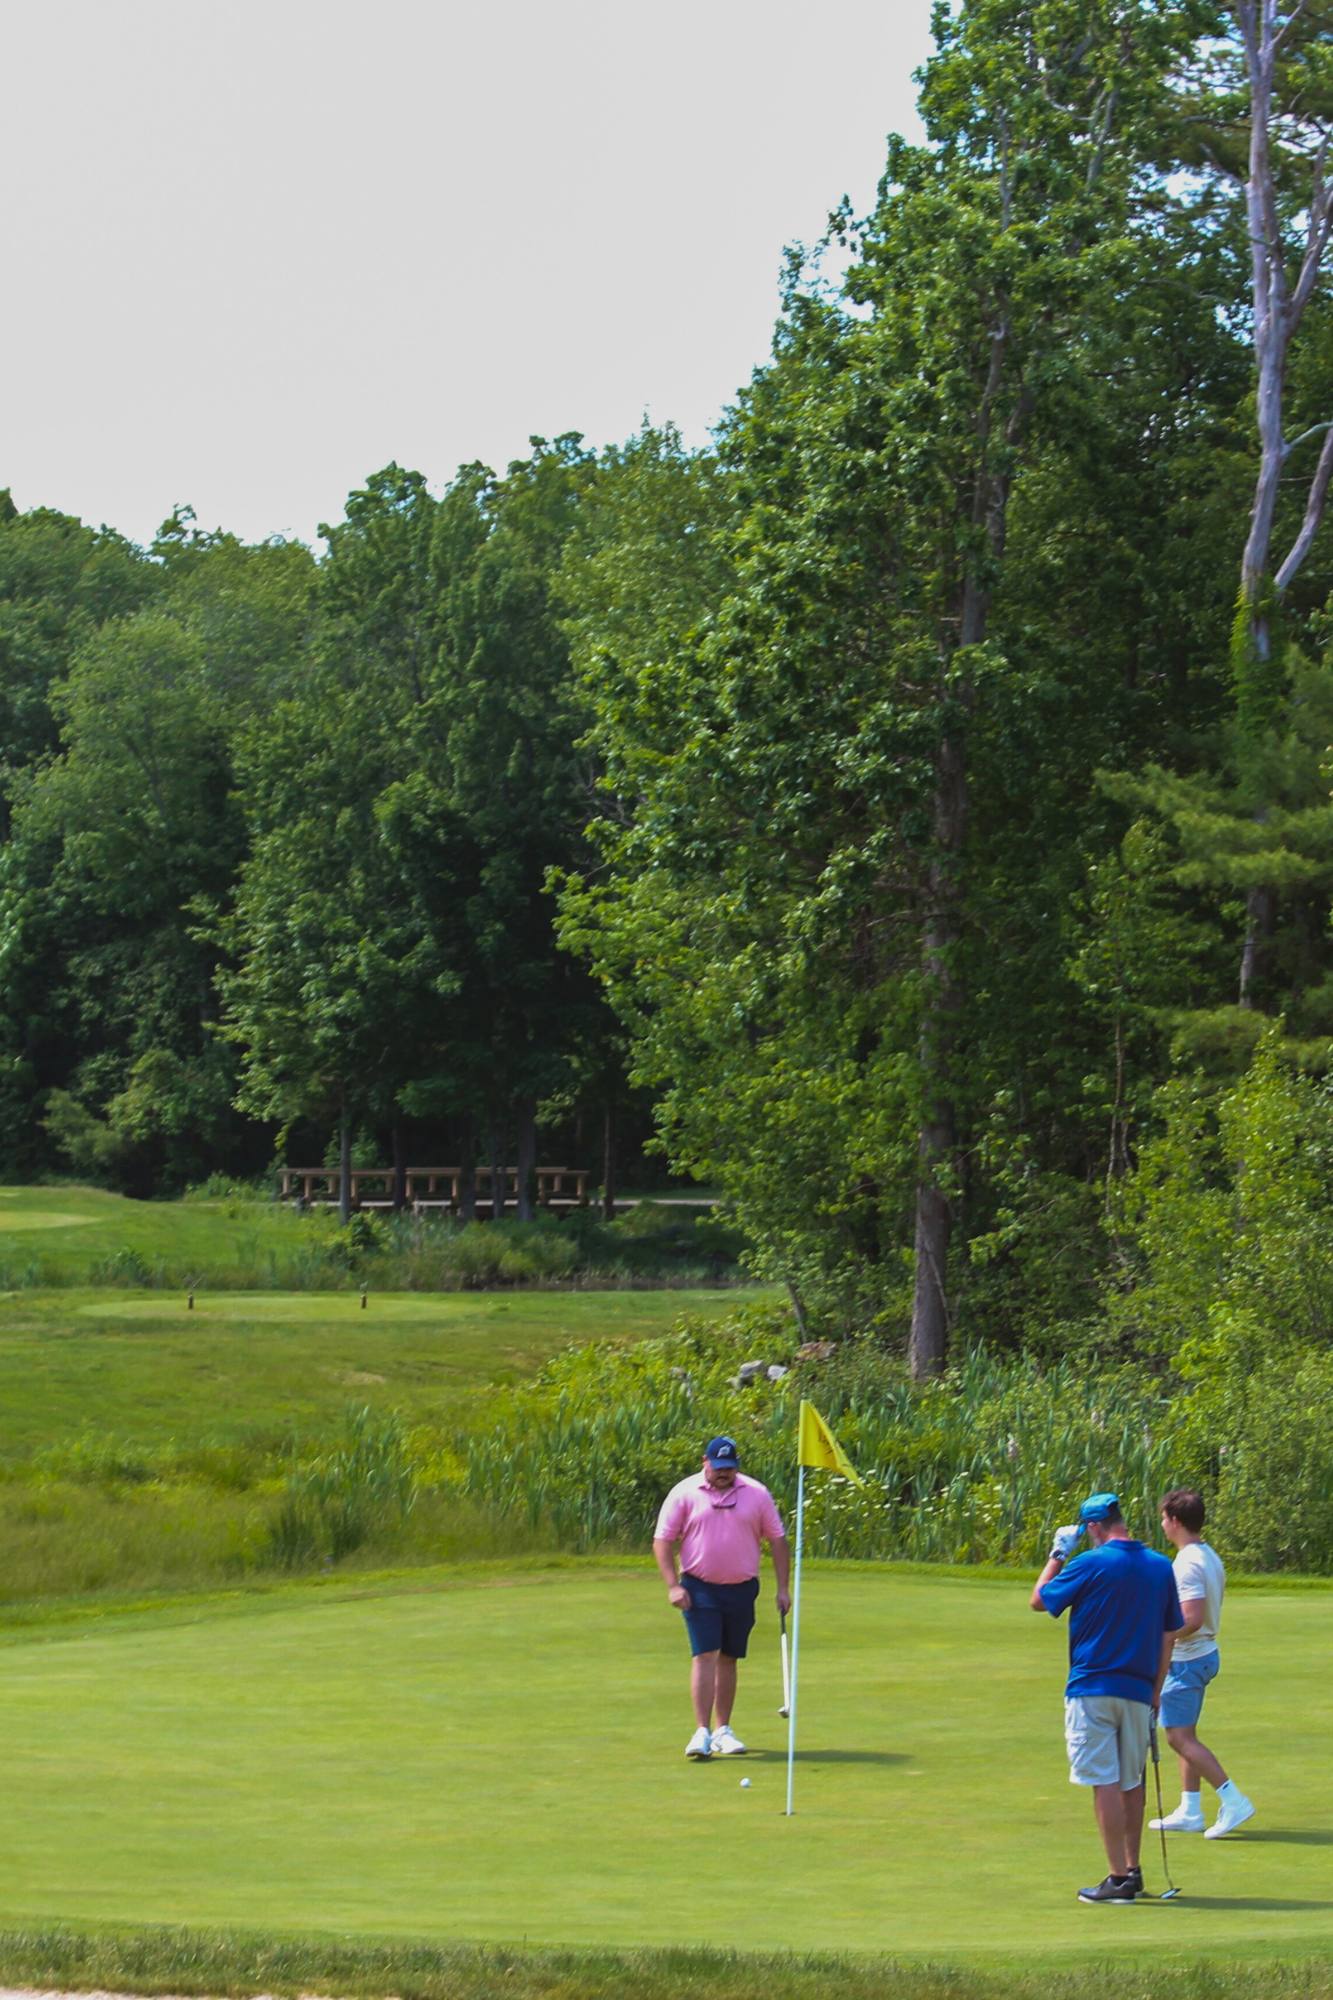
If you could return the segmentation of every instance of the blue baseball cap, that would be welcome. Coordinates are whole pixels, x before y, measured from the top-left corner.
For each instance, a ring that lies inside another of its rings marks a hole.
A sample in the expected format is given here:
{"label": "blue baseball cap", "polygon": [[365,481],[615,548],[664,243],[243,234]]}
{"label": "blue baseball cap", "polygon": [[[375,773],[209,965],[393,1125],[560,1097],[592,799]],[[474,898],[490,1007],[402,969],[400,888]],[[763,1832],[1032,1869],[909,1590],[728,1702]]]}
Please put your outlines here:
{"label": "blue baseball cap", "polygon": [[707,1445],[705,1455],[708,1461],[714,1468],[739,1471],[739,1455],[737,1446],[733,1439],[727,1436],[718,1436],[711,1439]]}
{"label": "blue baseball cap", "polygon": [[1080,1508],[1078,1518],[1080,1525],[1085,1525],[1091,1522],[1099,1522],[1120,1515],[1120,1504],[1117,1494],[1110,1492],[1099,1492],[1091,1495],[1083,1502]]}

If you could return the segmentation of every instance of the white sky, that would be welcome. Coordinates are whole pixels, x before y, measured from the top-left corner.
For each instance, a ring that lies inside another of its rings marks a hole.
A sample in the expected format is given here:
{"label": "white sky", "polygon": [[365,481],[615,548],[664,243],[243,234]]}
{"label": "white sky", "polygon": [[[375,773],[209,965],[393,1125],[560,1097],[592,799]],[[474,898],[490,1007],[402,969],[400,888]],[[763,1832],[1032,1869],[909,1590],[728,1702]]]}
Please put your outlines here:
{"label": "white sky", "polygon": [[769,347],[783,244],[816,239],[842,193],[869,207],[891,128],[917,135],[911,75],[930,49],[925,0],[324,0],[0,0],[0,122],[8,170],[0,217],[0,476],[21,508],[49,504],[146,541],[176,502],[251,540],[278,533],[309,539],[371,471],[394,459],[421,469],[438,489],[470,458],[503,467],[536,434],[581,430],[594,445],[629,436],[645,411],[699,442]]}

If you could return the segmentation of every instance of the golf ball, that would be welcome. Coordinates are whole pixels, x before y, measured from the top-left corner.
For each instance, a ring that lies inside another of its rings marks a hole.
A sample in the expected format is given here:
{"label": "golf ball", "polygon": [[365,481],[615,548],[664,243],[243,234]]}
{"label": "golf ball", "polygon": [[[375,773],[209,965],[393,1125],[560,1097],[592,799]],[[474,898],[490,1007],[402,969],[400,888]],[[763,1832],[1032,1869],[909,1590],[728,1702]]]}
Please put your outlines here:
{"label": "golf ball", "polygon": [[740,1780],[740,1788],[745,1789],[751,1787],[751,1781],[748,1777]]}

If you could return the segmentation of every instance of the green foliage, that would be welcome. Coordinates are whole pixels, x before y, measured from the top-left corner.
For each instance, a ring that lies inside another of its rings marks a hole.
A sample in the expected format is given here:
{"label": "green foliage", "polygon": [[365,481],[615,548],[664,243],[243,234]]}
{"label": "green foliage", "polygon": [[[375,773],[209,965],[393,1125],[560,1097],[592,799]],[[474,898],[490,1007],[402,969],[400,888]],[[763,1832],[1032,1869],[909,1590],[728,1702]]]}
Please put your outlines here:
{"label": "green foliage", "polygon": [[1189,1379],[1203,1379],[1211,1370],[1245,1376],[1279,1358],[1291,1362],[1307,1343],[1327,1348],[1333,1320],[1333,1212],[1327,1198],[1333,1150],[1333,1097],[1326,1080],[1295,1069],[1286,1055],[1280,1023],[1263,1029],[1249,1071],[1219,1096],[1196,1078],[1178,1077],[1159,1093],[1160,1135],[1144,1145],[1136,1171],[1125,1185],[1123,1223],[1143,1266],[1132,1289],[1110,1303],[1111,1325],[1161,1354]]}
{"label": "green foliage", "polygon": [[[799,1358],[790,1318],[767,1307],[738,1316],[722,1329],[685,1328],[673,1338],[620,1351],[587,1348],[559,1357],[458,1438],[466,1492],[535,1525],[547,1521],[565,1546],[642,1545],[664,1491],[699,1461],[705,1436],[718,1429],[737,1436],[745,1469],[771,1487],[789,1512],[795,1499],[796,1404],[803,1395],[816,1402],[864,1480],[864,1490],[824,1477],[811,1479],[807,1531],[812,1546],[827,1554],[971,1562],[1036,1562],[1054,1520],[1078,1493],[1111,1486],[1139,1520],[1148,1523],[1177,1463],[1167,1431],[1168,1399],[1161,1383],[1131,1368],[1090,1372],[1070,1362],[1049,1367],[973,1354],[939,1382],[914,1387],[900,1363],[865,1342],[850,1343],[829,1359]],[[738,1365],[753,1358],[789,1371],[739,1387]]]}
{"label": "green foliage", "polygon": [[377,1415],[365,1407],[347,1411],[342,1439],[331,1449],[294,1467],[266,1532],[268,1557],[277,1568],[302,1569],[317,1561],[335,1565],[377,1534],[382,1538],[403,1527],[417,1502],[417,1484],[402,1420],[396,1415]]}
{"label": "green foliage", "polygon": [[1178,1450],[1211,1495],[1209,1533],[1236,1566],[1260,1572],[1288,1569],[1327,1574],[1333,1571],[1333,1354],[1327,1350],[1286,1357],[1281,1368],[1260,1365],[1255,1326],[1239,1329],[1233,1324],[1216,1332],[1234,1344],[1226,1366],[1197,1369],[1191,1395],[1183,1401],[1175,1426]]}

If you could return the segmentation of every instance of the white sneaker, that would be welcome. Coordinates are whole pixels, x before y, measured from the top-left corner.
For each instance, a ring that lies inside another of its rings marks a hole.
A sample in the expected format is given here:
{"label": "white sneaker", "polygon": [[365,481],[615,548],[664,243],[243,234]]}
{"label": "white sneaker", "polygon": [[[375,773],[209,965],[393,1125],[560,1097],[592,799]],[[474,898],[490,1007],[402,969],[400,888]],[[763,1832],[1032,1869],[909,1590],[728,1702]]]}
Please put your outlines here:
{"label": "white sneaker", "polygon": [[1171,1832],[1205,1832],[1206,1822],[1201,1806],[1197,1811],[1189,1812],[1179,1806],[1165,1817],[1152,1819],[1149,1823],[1152,1830],[1161,1830]]}
{"label": "white sneaker", "polygon": [[708,1729],[702,1726],[697,1729],[687,1745],[685,1752],[686,1758],[692,1760],[706,1760],[711,1756],[713,1749],[713,1740]]}
{"label": "white sneaker", "polygon": [[1220,1803],[1217,1820],[1205,1830],[1205,1838],[1220,1838],[1234,1831],[1254,1816],[1256,1809],[1252,1801],[1243,1794],[1235,1793],[1227,1800]]}
{"label": "white sneaker", "polygon": [[746,1754],[746,1747],[728,1725],[724,1725],[712,1733],[711,1746],[713,1754],[725,1756]]}

